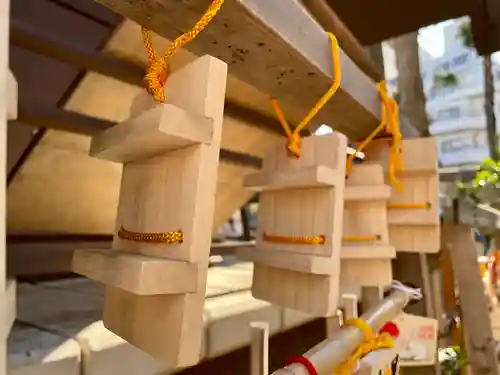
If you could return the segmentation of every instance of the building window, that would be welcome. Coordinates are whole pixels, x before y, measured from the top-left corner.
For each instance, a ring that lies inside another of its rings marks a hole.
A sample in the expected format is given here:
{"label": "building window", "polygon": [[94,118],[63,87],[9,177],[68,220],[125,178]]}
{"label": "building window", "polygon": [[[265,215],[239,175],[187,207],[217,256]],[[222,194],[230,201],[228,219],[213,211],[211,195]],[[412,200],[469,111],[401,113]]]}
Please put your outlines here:
{"label": "building window", "polygon": [[461,55],[460,55],[453,58],[452,63],[455,68],[465,64],[467,62],[468,54],[466,53]]}
{"label": "building window", "polygon": [[460,107],[456,106],[457,107],[452,107],[438,110],[437,115],[437,119],[440,120],[444,120],[455,119],[460,117]]}

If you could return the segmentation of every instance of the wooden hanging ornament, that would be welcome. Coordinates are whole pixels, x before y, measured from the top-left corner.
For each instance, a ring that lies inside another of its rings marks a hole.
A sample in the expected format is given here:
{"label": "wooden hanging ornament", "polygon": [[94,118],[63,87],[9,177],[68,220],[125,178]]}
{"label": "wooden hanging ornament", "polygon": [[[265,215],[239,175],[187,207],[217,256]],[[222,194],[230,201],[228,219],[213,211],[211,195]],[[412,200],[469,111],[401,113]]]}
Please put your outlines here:
{"label": "wooden hanging ornament", "polygon": [[254,269],[252,291],[254,297],[285,307],[321,316],[330,316],[336,311],[339,295],[340,255],[347,141],[346,137],[336,132],[326,136],[311,136],[301,140],[301,158],[291,157],[281,143],[264,160],[262,172],[247,177],[245,181],[246,186],[260,191],[258,227],[255,249],[243,249],[239,254],[242,258],[254,262]]}
{"label": "wooden hanging ornament", "polygon": [[[3,299],[5,302],[5,334],[8,335],[15,320],[16,314],[16,280],[12,278],[7,278],[5,286],[5,290]],[[6,98],[7,120],[13,120],[17,119],[18,105],[18,84],[12,72],[7,68],[7,83]]]}
{"label": "wooden hanging ornament", "polygon": [[352,170],[346,182],[344,197],[345,201],[344,207],[342,244],[341,255],[341,286],[347,286],[357,285],[362,286],[382,286],[390,284],[392,280],[392,272],[391,259],[395,258],[396,254],[395,248],[389,242],[387,211],[387,206],[391,193],[391,186],[384,184],[384,172],[381,165],[365,163],[353,166]]}
{"label": "wooden hanging ornament", "polygon": [[[402,140],[401,152],[403,170],[397,173],[396,177],[399,181],[399,187],[393,187],[388,207],[389,236],[391,245],[395,246],[397,251],[410,252],[435,253],[439,251],[440,245],[439,193],[438,158],[436,143],[434,138],[419,138],[419,139]],[[388,146],[391,140],[381,139],[372,142],[364,149],[366,161],[375,161],[381,163],[387,171],[386,177],[389,182],[389,168],[391,164],[389,155],[391,151]]]}
{"label": "wooden hanging ornament", "polygon": [[130,119],[93,137],[91,147],[91,156],[123,164],[123,169],[116,225],[116,233],[111,250],[77,250],[74,255],[73,268],[75,272],[106,284],[103,322],[106,327],[132,344],[158,359],[175,366],[193,365],[198,361],[201,345],[203,324],[202,320],[211,238],[227,71],[227,64],[215,58],[205,55],[170,76],[165,86],[166,104],[156,104],[145,91],[139,94],[132,106]]}

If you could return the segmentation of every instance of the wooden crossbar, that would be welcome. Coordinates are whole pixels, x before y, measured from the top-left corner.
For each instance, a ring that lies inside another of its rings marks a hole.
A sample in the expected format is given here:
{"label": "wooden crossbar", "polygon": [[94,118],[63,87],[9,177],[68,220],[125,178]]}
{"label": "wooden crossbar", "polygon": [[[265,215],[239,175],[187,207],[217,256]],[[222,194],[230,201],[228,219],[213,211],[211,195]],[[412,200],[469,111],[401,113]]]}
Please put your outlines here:
{"label": "wooden crossbar", "polygon": [[[322,28],[299,2],[292,1],[285,4],[279,0],[228,0],[207,28],[192,42],[185,47],[197,55],[209,54],[228,62],[230,74],[279,99],[285,113],[293,108],[299,108],[306,112],[318,101],[331,83],[333,75],[330,40]],[[335,117],[337,130],[352,138],[367,136],[380,122],[381,106],[378,92],[374,82],[357,67],[342,50],[340,56],[343,75],[340,90],[312,122],[313,128]],[[164,0],[160,10],[154,1],[132,2],[125,0],[97,0],[102,4],[144,26],[164,37],[171,40],[179,36],[179,30],[189,30],[206,9],[208,2],[203,0],[190,1]],[[403,121],[403,131],[406,136],[416,135],[415,130]]]}

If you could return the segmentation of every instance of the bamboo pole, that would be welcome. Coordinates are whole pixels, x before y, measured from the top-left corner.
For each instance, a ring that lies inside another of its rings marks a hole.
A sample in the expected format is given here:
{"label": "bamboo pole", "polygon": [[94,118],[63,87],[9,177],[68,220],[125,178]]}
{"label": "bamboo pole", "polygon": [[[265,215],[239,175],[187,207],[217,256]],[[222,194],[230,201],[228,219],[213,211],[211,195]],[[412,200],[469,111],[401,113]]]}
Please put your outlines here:
{"label": "bamboo pole", "polygon": [[[357,328],[353,327],[342,327],[334,338],[325,340],[308,351],[304,355],[316,369],[318,375],[331,375],[339,364],[345,361],[363,341],[364,337],[363,332]],[[404,290],[397,288],[390,295],[376,306],[364,313],[361,317],[375,333],[387,322],[395,318],[407,304],[411,297],[409,291]],[[308,371],[302,364],[292,364],[284,368],[276,371],[271,375],[309,375]]]}

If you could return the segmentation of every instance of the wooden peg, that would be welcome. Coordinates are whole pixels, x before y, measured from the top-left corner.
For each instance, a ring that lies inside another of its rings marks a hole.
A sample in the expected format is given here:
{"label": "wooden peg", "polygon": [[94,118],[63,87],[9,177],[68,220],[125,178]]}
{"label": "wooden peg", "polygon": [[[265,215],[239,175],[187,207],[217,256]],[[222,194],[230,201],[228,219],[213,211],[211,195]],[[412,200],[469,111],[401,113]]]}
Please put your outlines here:
{"label": "wooden peg", "polygon": [[250,353],[250,375],[269,375],[269,323],[265,322],[251,322],[250,325],[251,332]]}
{"label": "wooden peg", "polygon": [[343,238],[341,254],[341,285],[382,286],[390,284],[392,277],[391,259],[395,258],[395,248],[389,244],[388,222],[387,215],[387,203],[391,194],[391,188],[384,183],[384,173],[381,165],[368,163],[354,166],[346,182],[344,215],[343,222]]}
{"label": "wooden peg", "polygon": [[351,294],[345,293],[347,294],[342,294],[341,299],[341,305],[343,309],[343,316],[345,320],[356,318],[358,318],[359,314],[358,313],[358,299],[357,295],[353,294]]}
{"label": "wooden peg", "polygon": [[203,327],[202,319],[210,248],[226,82],[227,64],[210,56],[203,56],[170,76],[165,87],[167,100],[166,104],[156,104],[146,92],[140,93],[132,105],[130,119],[93,137],[90,155],[112,161],[124,163],[113,248],[109,251],[89,250],[76,250],[73,259],[73,267],[76,272],[106,284],[103,322],[108,329],[154,357],[173,366],[186,366],[195,364],[199,357]]}
{"label": "wooden peg", "polygon": [[[333,133],[326,136],[311,136],[302,140],[302,155],[299,159],[289,156],[283,143],[277,146],[264,160],[262,172],[255,176],[249,176],[246,180],[246,185],[261,190],[259,209],[259,224],[255,249],[241,249],[239,256],[254,263],[252,292],[255,298],[265,300],[284,307],[327,317],[335,313],[338,303],[340,263],[340,244],[341,238],[347,138],[339,133]],[[312,238],[317,243],[311,244]]]}
{"label": "wooden peg", "polygon": [[[440,247],[439,202],[438,156],[436,143],[434,137],[406,140],[402,141],[402,154],[404,171],[396,175],[403,185],[403,191],[393,188],[388,207],[388,215],[390,243],[396,247],[397,251],[410,252],[437,253]],[[389,150],[386,140],[377,140],[370,143],[365,150],[365,160],[380,162],[387,169],[389,162]]]}
{"label": "wooden peg", "polygon": [[12,327],[15,320],[17,314],[16,301],[16,280],[9,277],[6,281],[6,288],[5,295],[4,299],[6,308],[5,320],[6,334],[8,335]]}

